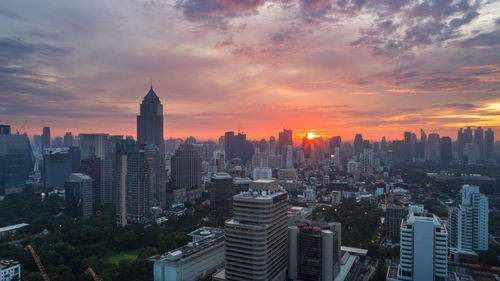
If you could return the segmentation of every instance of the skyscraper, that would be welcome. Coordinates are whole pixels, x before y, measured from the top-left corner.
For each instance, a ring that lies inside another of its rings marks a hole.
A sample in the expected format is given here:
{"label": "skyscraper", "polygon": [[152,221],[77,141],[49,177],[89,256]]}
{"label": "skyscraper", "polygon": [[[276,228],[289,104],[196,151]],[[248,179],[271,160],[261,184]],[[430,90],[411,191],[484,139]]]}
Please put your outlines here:
{"label": "skyscraper", "polygon": [[150,90],[144,98],[140,106],[140,115],[137,116],[137,139],[138,143],[145,144],[155,144],[159,151],[164,151],[163,124],[163,106],[159,98],[156,94],[151,86]]}
{"label": "skyscraper", "polygon": [[43,149],[52,147],[51,146],[51,140],[50,127],[43,127],[42,142],[42,151],[43,153]]}
{"label": "skyscraper", "polygon": [[232,205],[233,197],[233,181],[230,175],[224,172],[220,173],[217,173],[212,176],[210,188],[210,216],[217,224],[221,223],[226,219],[232,216],[233,203]]}
{"label": "skyscraper", "polygon": [[458,161],[461,162],[463,161],[463,158],[465,146],[465,135],[462,127],[458,130],[457,137],[457,143],[458,147],[457,151],[458,157]]}
{"label": "skyscraper", "polygon": [[293,146],[293,131],[289,129],[284,129],[283,132],[279,132],[279,137],[278,141],[279,149],[286,145],[290,145]]}
{"label": "skyscraper", "polygon": [[197,188],[201,187],[201,158],[198,153],[198,151],[194,150],[193,145],[189,144],[182,144],[171,158],[171,176],[173,184],[177,188],[183,188],[190,189]]}
{"label": "skyscraper", "polygon": [[248,192],[233,196],[233,218],[225,222],[226,240],[226,280],[254,280],[283,281],[286,277],[288,240],[287,235],[287,193],[278,189],[278,182],[274,179],[252,181]]}
{"label": "skyscraper", "polygon": [[151,200],[151,185],[149,181],[149,175],[150,169],[148,165],[144,144],[138,144],[128,141],[122,141],[117,143],[116,148],[116,169],[115,173],[116,209],[116,222],[118,226],[124,226],[130,223],[143,223],[147,222],[147,217],[150,213],[152,205]]}
{"label": "skyscraper", "polygon": [[80,173],[71,173],[65,185],[65,204],[67,212],[74,217],[91,217],[93,214],[93,186],[92,184],[93,180],[90,176]]}
{"label": "skyscraper", "polygon": [[440,154],[441,162],[445,163],[449,163],[452,162],[452,142],[450,137],[445,136],[441,138],[440,150]]}
{"label": "skyscraper", "polygon": [[29,140],[26,135],[20,135],[0,134],[0,194],[5,194],[21,192],[25,186],[29,175],[33,171],[34,159],[33,152],[31,148]]}
{"label": "skyscraper", "polygon": [[441,142],[439,134],[435,133],[431,133],[428,137],[428,143],[425,155],[427,160],[430,161],[438,162],[440,159],[440,146]]}
{"label": "skyscraper", "polygon": [[94,156],[104,160],[105,153],[107,148],[109,136],[108,134],[79,134],[79,146],[81,154],[81,159],[83,160],[89,158],[90,156]]}
{"label": "skyscraper", "polygon": [[295,226],[288,227],[289,241],[289,260],[288,277],[293,280],[316,281],[330,281],[335,280],[340,271],[341,243],[341,227],[340,223],[300,222]]}
{"label": "skyscraper", "polygon": [[482,128],[481,127],[477,127],[474,131],[474,143],[476,143],[478,145],[479,149],[479,159],[483,159],[484,157],[484,132]]}
{"label": "skyscraper", "polygon": [[495,154],[495,145],[494,132],[491,128],[487,128],[489,129],[485,132],[484,146],[485,154],[484,152],[485,159],[490,159],[494,158]]}
{"label": "skyscraper", "polygon": [[488,250],[488,219],[489,215],[488,204],[488,197],[481,193],[480,192],[479,186],[465,185],[462,188],[462,204],[457,208],[450,209],[448,217],[450,237],[450,246],[466,250]]}
{"label": "skyscraper", "polygon": [[464,137],[464,143],[472,143],[473,141],[473,131],[471,127],[467,127],[464,131],[463,133]]}
{"label": "skyscraper", "polygon": [[64,146],[67,147],[73,146],[74,138],[74,137],[71,132],[66,132],[64,138]]}
{"label": "skyscraper", "polygon": [[329,141],[329,150],[330,154],[335,154],[336,157],[337,155],[335,153],[335,148],[340,148],[341,146],[341,136],[333,136]]}
{"label": "skyscraper", "polygon": [[444,224],[433,214],[410,213],[406,219],[402,221],[401,225],[400,262],[397,274],[398,280],[409,281],[444,281],[447,277],[448,266],[447,253],[448,233]]}
{"label": "skyscraper", "polygon": [[357,157],[359,157],[359,155],[363,150],[363,139],[362,135],[358,133],[358,134],[355,135],[354,144],[354,155]]}

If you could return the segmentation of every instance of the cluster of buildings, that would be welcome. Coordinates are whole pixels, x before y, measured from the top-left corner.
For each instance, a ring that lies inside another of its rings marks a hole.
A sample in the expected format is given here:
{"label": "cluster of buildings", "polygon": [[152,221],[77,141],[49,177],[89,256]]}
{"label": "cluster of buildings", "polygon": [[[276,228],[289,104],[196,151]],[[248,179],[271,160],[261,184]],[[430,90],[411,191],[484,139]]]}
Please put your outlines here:
{"label": "cluster of buildings", "polygon": [[222,228],[203,227],[190,233],[193,240],[186,245],[167,253],[150,257],[154,264],[154,281],[182,280],[189,281],[198,280],[212,274],[213,280],[267,280],[271,281],[288,280],[349,280],[356,263],[366,255],[366,250],[341,247],[341,224],[311,221],[311,210],[303,207],[290,207],[287,192],[280,186],[277,178],[251,180],[247,190],[234,195],[228,188],[230,176],[226,173],[219,173],[214,176],[216,182],[212,186],[212,192],[217,195],[218,200],[211,202],[210,218],[215,221],[224,219]]}
{"label": "cluster of buildings", "polygon": [[478,262],[478,251],[488,250],[488,198],[480,192],[478,186],[464,185],[462,189],[462,203],[449,209],[448,218],[439,218],[435,215],[427,212],[422,205],[416,205],[400,203],[399,205],[391,205],[387,207],[386,227],[388,235],[393,235],[400,247],[400,259],[399,264],[389,266],[386,280],[390,281],[447,280],[476,280],[473,276],[489,277],[492,272],[481,272],[478,267],[470,265]]}

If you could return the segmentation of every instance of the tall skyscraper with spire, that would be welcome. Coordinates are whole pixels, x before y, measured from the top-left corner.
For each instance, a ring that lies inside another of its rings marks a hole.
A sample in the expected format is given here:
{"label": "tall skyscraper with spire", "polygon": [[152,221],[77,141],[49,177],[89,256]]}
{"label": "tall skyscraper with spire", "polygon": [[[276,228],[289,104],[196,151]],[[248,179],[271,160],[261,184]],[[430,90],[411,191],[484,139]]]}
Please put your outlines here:
{"label": "tall skyscraper with spire", "polygon": [[166,181],[165,164],[165,149],[163,133],[163,106],[159,98],[154,91],[151,84],[150,90],[144,98],[140,106],[140,115],[137,116],[137,142],[144,145],[148,155],[148,159],[152,161],[149,165],[148,177],[148,191],[151,197],[150,200],[152,206],[158,206],[162,208],[166,208],[165,179]]}
{"label": "tall skyscraper with spire", "polygon": [[160,151],[164,147],[163,128],[163,106],[159,98],[154,91],[151,84],[150,90],[144,98],[140,106],[140,115],[137,116],[137,139],[139,143],[146,144],[153,144],[157,146]]}

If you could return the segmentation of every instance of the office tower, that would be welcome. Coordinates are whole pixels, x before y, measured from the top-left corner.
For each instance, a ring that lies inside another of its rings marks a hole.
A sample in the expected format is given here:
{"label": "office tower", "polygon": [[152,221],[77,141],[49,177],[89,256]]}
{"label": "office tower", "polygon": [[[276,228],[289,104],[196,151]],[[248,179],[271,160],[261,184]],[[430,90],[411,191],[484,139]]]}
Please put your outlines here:
{"label": "office tower", "polygon": [[187,188],[185,189],[200,188],[201,186],[201,159],[196,150],[194,150],[193,145],[186,144],[182,144],[171,158],[171,178],[173,183],[176,188]]}
{"label": "office tower", "polygon": [[96,208],[103,205],[102,199],[103,197],[103,187],[102,189],[103,183],[102,172],[103,170],[101,165],[102,161],[101,159],[95,156],[90,156],[90,157],[81,161],[80,173],[87,175],[92,178],[92,197],[93,207]]}
{"label": "office tower", "polygon": [[288,238],[287,240],[287,193],[278,189],[278,181],[273,180],[257,180],[250,183],[249,191],[233,196],[233,218],[225,222],[226,240],[226,280],[266,280],[271,281],[284,280],[286,279]]}
{"label": "office tower", "polygon": [[74,138],[74,137],[71,132],[66,132],[64,138],[64,146],[67,147],[73,146]]}
{"label": "office tower", "polygon": [[286,169],[294,167],[293,166],[293,149],[292,145],[285,145],[281,147],[282,163],[281,167]]}
{"label": "office tower", "polygon": [[0,194],[16,193],[21,192],[24,188],[29,175],[33,171],[34,161],[35,161],[28,137],[25,135],[21,135],[13,134],[15,135],[2,134],[0,137]]}
{"label": "office tower", "polygon": [[63,148],[64,146],[64,142],[62,137],[58,136],[54,138],[51,144],[51,147],[54,148]]}
{"label": "office tower", "polygon": [[467,143],[465,144],[464,155],[464,160],[467,160],[467,163],[473,165],[477,164],[481,159],[481,151],[479,145],[476,143]]}
{"label": "office tower", "polygon": [[479,186],[465,185],[462,188],[462,200],[461,205],[457,208],[450,209],[448,219],[449,223],[450,241],[450,246],[461,249],[477,251],[478,250],[488,250],[488,219],[489,215],[488,202],[488,197],[481,193],[480,192]]}
{"label": "office tower", "polygon": [[71,173],[68,180],[65,183],[65,204],[66,210],[71,216],[76,217],[91,217],[93,214],[93,180],[90,176],[80,173]]}
{"label": "office tower", "polygon": [[341,136],[335,136],[331,138],[330,137],[329,144],[329,150],[330,154],[335,154],[335,148],[340,148],[341,146]]}
{"label": "office tower", "polygon": [[165,141],[165,149],[166,153],[171,154],[175,153],[175,151],[183,142],[183,140],[179,138],[178,139],[170,138]]}
{"label": "office tower", "polygon": [[148,185],[147,163],[145,155],[144,145],[123,141],[116,144],[116,170],[115,174],[116,194],[116,222],[118,226],[124,226],[130,223],[142,223],[146,222],[147,215],[149,215],[151,207],[149,200],[150,196],[149,183]]}
{"label": "office tower", "polygon": [[485,159],[491,159],[495,157],[495,148],[494,131],[490,128],[489,127],[487,131],[485,131],[484,146],[484,151],[485,151],[484,155]]}
{"label": "office tower", "polygon": [[331,281],[335,280],[340,271],[341,231],[341,227],[340,223],[305,222],[298,222],[297,225],[288,227],[289,243],[288,254],[289,258],[288,269],[288,278],[293,280],[314,281]]}
{"label": "office tower", "polygon": [[221,172],[213,175],[211,179],[210,190],[210,215],[211,219],[215,221],[218,225],[223,223],[224,220],[231,217],[233,212],[233,181],[231,177],[228,173]]}
{"label": "office tower", "polygon": [[241,134],[243,133],[238,132],[238,134],[233,137],[232,144],[231,152],[232,154],[232,158],[237,158],[241,159],[242,163],[246,165],[247,161],[251,160],[254,152],[253,145],[246,140],[246,134]]}
{"label": "office tower", "polygon": [[401,221],[407,217],[408,213],[408,208],[403,205],[389,204],[386,209],[386,235],[390,236],[393,240],[391,241],[395,242],[399,241]]}
{"label": "office tower", "polygon": [[144,98],[140,106],[140,115],[137,116],[137,142],[141,144],[154,144],[161,152],[164,148],[163,129],[163,106],[159,98],[151,87],[149,91]]}
{"label": "office tower", "polygon": [[0,125],[0,135],[10,135],[11,133],[11,126],[9,125]]}
{"label": "office tower", "polygon": [[37,154],[42,154],[42,139],[41,135],[33,135],[33,145],[32,147],[34,151],[36,151]]}
{"label": "office tower", "polygon": [[81,160],[86,159],[90,157],[90,156],[94,156],[104,160],[106,150],[109,143],[109,134],[79,134],[79,146],[81,153]]}
{"label": "office tower", "polygon": [[428,137],[428,142],[426,154],[426,159],[429,161],[436,162],[440,161],[440,150],[441,140],[439,134],[434,133],[430,133]]}
{"label": "office tower", "polygon": [[422,128],[420,131],[420,143],[421,141],[424,145],[425,146],[427,142],[427,136],[424,130]]}
{"label": "office tower", "polygon": [[404,141],[405,151],[405,155],[404,157],[405,161],[412,162],[413,160],[414,154],[415,138],[416,138],[414,133],[410,132],[404,132]]}
{"label": "office tower", "polygon": [[447,255],[448,232],[444,224],[433,214],[410,213],[406,219],[402,221],[401,225],[400,262],[397,273],[397,280],[410,281],[443,281],[447,279],[448,264]]}
{"label": "office tower", "polygon": [[254,168],[267,167],[269,167],[268,160],[269,155],[267,153],[263,152],[255,152],[252,158],[252,164]]}
{"label": "office tower", "polygon": [[234,132],[230,131],[225,133],[224,140],[225,151],[226,161],[230,162],[233,158],[233,148],[234,136],[235,138]]}
{"label": "office tower", "polygon": [[358,134],[355,135],[354,144],[354,155],[355,157],[359,157],[359,155],[363,150],[363,139],[362,135],[358,133]]}
{"label": "office tower", "polygon": [[284,146],[288,145],[293,146],[293,131],[290,129],[284,129],[283,132],[279,132],[278,145],[280,149]]}
{"label": "office tower", "polygon": [[450,137],[445,136],[441,138],[440,150],[440,154],[441,162],[444,163],[448,163],[452,162],[452,142]]}
{"label": "office tower", "polygon": [[334,152],[334,163],[333,163],[335,167],[340,168],[341,166],[341,158],[340,147],[335,147]]}
{"label": "office tower", "polygon": [[480,157],[479,159],[483,159],[484,157],[484,132],[482,128],[481,127],[477,127],[474,131],[474,143],[476,143],[478,145],[480,154],[479,153]]}
{"label": "office tower", "polygon": [[462,127],[458,130],[457,137],[457,151],[458,161],[461,162],[463,161],[463,158],[465,146],[465,135]]}
{"label": "office tower", "polygon": [[46,148],[50,148],[51,146],[51,140],[50,127],[43,127],[42,142],[42,151]]}
{"label": "office tower", "polygon": [[66,182],[73,171],[73,163],[72,154],[68,151],[62,151],[43,155],[43,164],[42,175],[43,183],[45,188],[51,188],[64,187]]}
{"label": "office tower", "polygon": [[393,161],[396,162],[402,162],[406,160],[405,155],[406,157],[405,151],[406,153],[405,149],[406,147],[404,141],[398,140],[393,140],[392,143]]}

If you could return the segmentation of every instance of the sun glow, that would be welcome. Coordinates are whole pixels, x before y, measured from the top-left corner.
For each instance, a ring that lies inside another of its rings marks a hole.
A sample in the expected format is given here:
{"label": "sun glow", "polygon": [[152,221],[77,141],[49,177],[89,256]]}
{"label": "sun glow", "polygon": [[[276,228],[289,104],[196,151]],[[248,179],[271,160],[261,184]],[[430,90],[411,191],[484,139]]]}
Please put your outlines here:
{"label": "sun glow", "polygon": [[319,137],[319,135],[317,135],[312,132],[308,132],[306,133],[306,137],[308,140],[312,140],[315,139]]}

